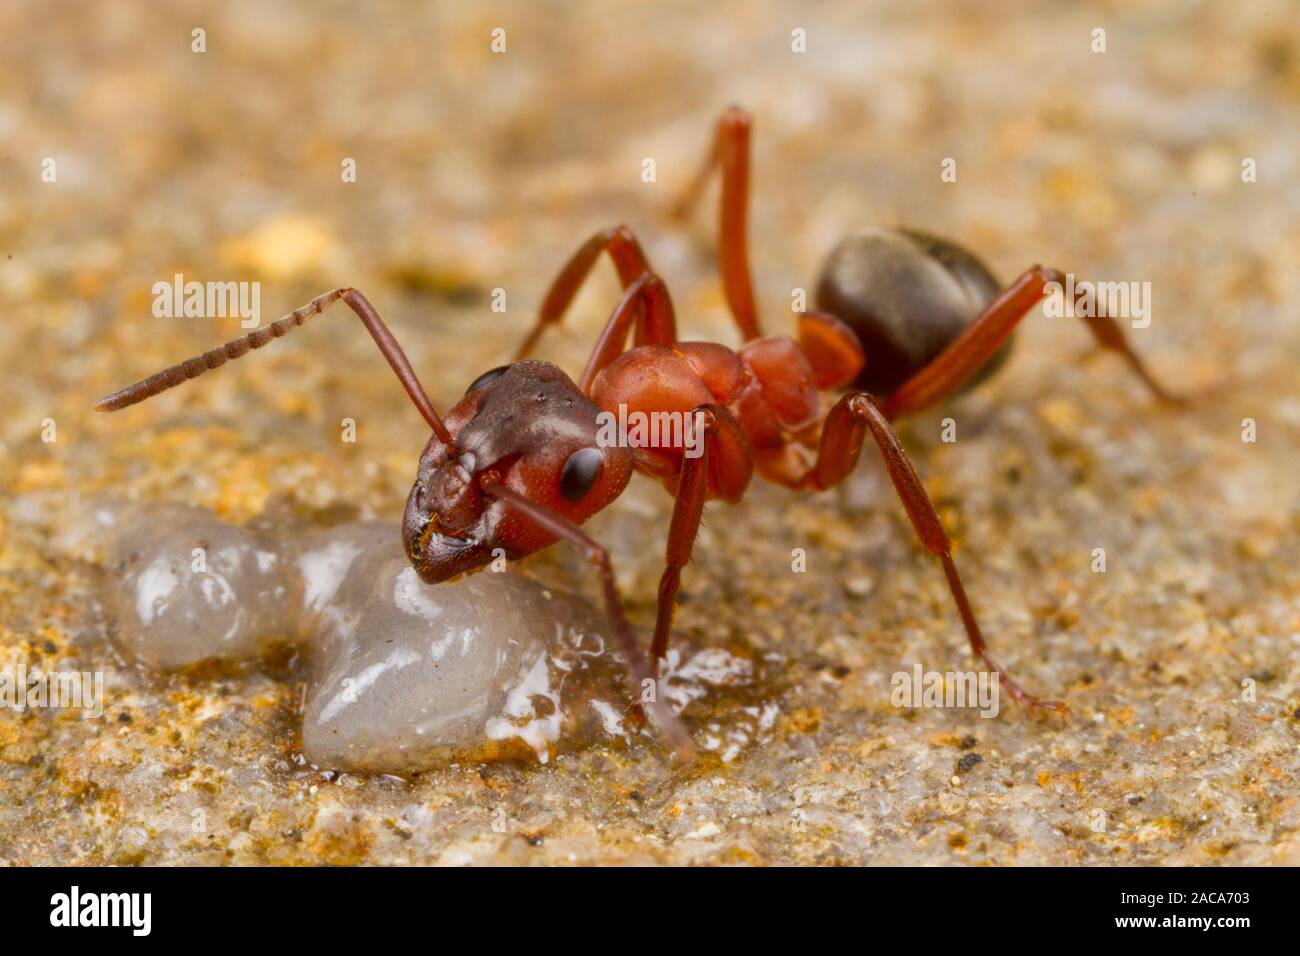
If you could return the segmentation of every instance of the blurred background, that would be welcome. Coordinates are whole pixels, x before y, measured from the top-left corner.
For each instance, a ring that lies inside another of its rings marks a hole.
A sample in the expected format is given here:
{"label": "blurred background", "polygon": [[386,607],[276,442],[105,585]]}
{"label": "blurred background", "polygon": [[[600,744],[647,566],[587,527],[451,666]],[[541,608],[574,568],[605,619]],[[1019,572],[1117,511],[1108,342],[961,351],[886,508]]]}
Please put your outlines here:
{"label": "blurred background", "polygon": [[[687,332],[723,337],[727,330],[711,259],[712,201],[683,235],[661,213],[699,161],[719,110],[737,102],[756,114],[752,241],[756,282],[770,326],[788,327],[790,288],[811,286],[823,255],[855,225],[904,222],[958,239],[1008,278],[1038,260],[1087,276],[1153,282],[1157,321],[1141,341],[1159,366],[1200,382],[1226,351],[1267,353],[1294,330],[1294,309],[1277,309],[1252,336],[1266,304],[1295,300],[1296,220],[1297,17],[1291,3],[942,4],[629,3],[371,4],[14,4],[0,13],[4,27],[2,273],[10,325],[31,334],[13,336],[3,398],[10,409],[38,395],[67,421],[80,421],[88,392],[101,391],[234,334],[236,322],[150,321],[151,285],[161,279],[260,280],[267,321],[336,284],[361,286],[394,324],[444,400],[509,352],[565,255],[592,231],[624,220],[635,227],[678,296]],[[338,370],[374,367],[366,339],[338,320],[261,362],[294,367],[288,378],[240,368],[168,402],[167,412],[196,403],[233,412],[223,395],[243,387],[248,405],[327,401]],[[592,339],[616,287],[597,284],[567,333],[579,352]],[[32,433],[30,419],[6,416],[4,438],[16,446]],[[947,156],[958,161],[957,183],[941,183],[938,165]],[[507,289],[508,313],[490,312],[488,289]],[[1026,334],[1047,344],[1071,333],[1042,327]],[[1259,182],[1241,183],[1242,158],[1256,160]],[[642,159],[656,160],[657,182],[641,182]],[[341,182],[343,159],[356,160],[356,183]],[[490,51],[492,29],[505,30],[506,52]],[[42,182],[44,159],[57,162],[57,183]],[[1093,53],[1093,29],[1105,29],[1106,53]],[[192,52],[194,29],[206,31],[206,53]],[[805,31],[807,53],[791,51],[794,30]],[[338,387],[347,396],[379,375]],[[350,361],[318,362],[327,351]]]}
{"label": "blurred background", "polygon": [[[734,341],[715,270],[715,191],[685,229],[670,223],[665,210],[701,160],[719,111],[735,102],[755,114],[750,246],[762,319],[774,333],[791,329],[790,290],[812,289],[821,260],[842,235],[869,223],[902,223],[960,241],[1007,280],[1037,261],[1089,278],[1152,283],[1152,324],[1133,338],[1159,376],[1202,401],[1181,417],[1154,407],[1118,361],[1083,362],[1090,338],[1069,319],[1030,318],[1002,375],[958,404],[963,442],[938,443],[939,410],[908,425],[904,436],[962,547],[981,542],[973,589],[1026,683],[1077,696],[1100,736],[1041,740],[1019,719],[997,729],[1002,755],[1037,753],[1012,771],[1048,795],[1022,832],[989,835],[998,806],[923,804],[951,773],[947,725],[891,731],[893,744],[855,750],[881,736],[877,678],[919,645],[932,662],[963,659],[937,576],[915,549],[873,461],[845,494],[812,501],[762,489],[744,509],[713,510],[681,618],[686,640],[734,639],[765,653],[785,621],[783,712],[821,715],[792,753],[812,755],[840,823],[792,847],[780,827],[739,840],[750,860],[1179,860],[1295,858],[1294,739],[1297,566],[1300,296],[1300,9],[1292,2],[796,2],[176,3],[11,0],[0,7],[0,407],[5,642],[39,655],[39,635],[67,647],[66,571],[29,523],[76,521],[76,501],[104,492],[186,501],[245,522],[279,509],[302,519],[358,514],[397,519],[424,439],[422,426],[362,332],[342,310],[195,384],[110,418],[89,415],[94,398],[241,334],[238,319],[154,319],[152,284],[172,279],[260,282],[264,323],[334,286],[356,285],[378,306],[444,410],[480,372],[509,359],[564,258],[597,228],[630,223],[673,291],[685,337]],[[7,739],[8,783],[42,822],[14,855],[75,853],[45,828],[69,779],[114,788],[113,774],[59,763],[96,729],[26,722]],[[650,614],[669,500],[651,486],[607,524],[636,613]],[[576,374],[618,292],[605,265],[540,353]],[[1143,807],[1122,801],[1145,786],[1113,768],[1124,762],[1222,782],[1223,832],[1161,822],[1194,820],[1204,786]],[[1100,792],[1133,816],[1133,838],[1100,845],[1070,835]],[[1241,676],[1269,673],[1273,718],[1240,730],[1229,713]],[[856,802],[891,769],[918,768],[911,818],[894,801]],[[773,575],[807,533],[825,548],[819,585]],[[687,821],[667,824],[663,859],[720,859]],[[554,820],[584,859],[634,852]],[[110,861],[127,823],[109,821],[78,853]],[[1127,556],[1101,589],[1086,573],[1091,546]],[[422,861],[445,858],[454,825],[401,850]],[[1230,728],[1205,750],[1175,733],[1202,722]],[[734,782],[771,794],[772,769],[755,760]],[[699,799],[664,783],[649,814]],[[823,677],[827,661],[845,661],[867,684]],[[402,858],[373,833],[359,859]],[[299,851],[244,848],[240,861],[287,859]],[[1108,733],[1138,725],[1164,730],[1112,745]],[[136,687],[139,705],[166,712],[166,694]],[[342,417],[358,420],[359,444],[339,443]],[[1258,421],[1260,443],[1241,443],[1244,417]],[[957,160],[957,182],[940,181],[943,159]],[[506,312],[491,311],[491,289],[506,290]],[[27,767],[45,753],[56,776]],[[469,813],[465,793],[439,805]]]}

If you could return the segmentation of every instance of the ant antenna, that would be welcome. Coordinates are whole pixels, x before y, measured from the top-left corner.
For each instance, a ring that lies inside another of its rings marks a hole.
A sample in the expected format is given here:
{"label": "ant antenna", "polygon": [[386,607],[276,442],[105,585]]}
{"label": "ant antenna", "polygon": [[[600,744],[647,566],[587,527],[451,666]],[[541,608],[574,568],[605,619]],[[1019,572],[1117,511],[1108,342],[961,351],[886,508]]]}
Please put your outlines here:
{"label": "ant antenna", "polygon": [[196,377],[290,332],[341,299],[354,311],[372,337],[413,403],[440,440],[449,447],[453,444],[450,434],[434,408],[400,346],[379,315],[362,293],[352,288],[339,288],[323,294],[297,310],[267,326],[164,370],[97,401],[93,409],[98,412],[115,411],[135,404]]}

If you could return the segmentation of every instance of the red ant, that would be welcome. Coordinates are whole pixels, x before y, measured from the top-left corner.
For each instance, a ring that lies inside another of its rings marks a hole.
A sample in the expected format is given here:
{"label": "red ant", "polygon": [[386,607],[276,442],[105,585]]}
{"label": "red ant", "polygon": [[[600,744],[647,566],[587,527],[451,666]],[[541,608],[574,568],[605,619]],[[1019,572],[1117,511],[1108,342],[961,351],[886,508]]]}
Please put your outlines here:
{"label": "red ant", "polygon": [[[1061,702],[1038,700],[1018,687],[990,656],[953,559],[951,543],[890,422],[963,390],[1001,363],[1013,329],[1062,273],[1035,265],[1004,289],[976,256],[949,242],[907,230],[878,228],[851,235],[832,252],[818,284],[815,310],[800,315],[797,338],[762,337],[754,304],[746,242],[751,118],[734,107],[723,114],[705,165],[674,209],[679,216],[692,209],[714,167],[721,169],[720,260],[726,300],[746,343],[737,351],[718,343],[679,341],[669,290],[651,268],[632,230],[622,226],[596,234],[573,255],[547,292],[537,322],[513,363],[481,374],[443,420],[438,415],[397,342],[366,298],[354,288],[334,289],[267,327],[153,375],[95,403],[98,412],[121,409],[184,382],[285,334],[341,299],[356,313],[432,430],[406,507],[402,532],[407,556],[423,580],[434,584],[485,566],[498,548],[516,560],[563,539],[581,548],[601,574],[607,610],[635,681],[651,688],[667,649],[681,572],[690,559],[706,499],[741,500],[756,468],[763,478],[793,489],[824,490],[841,482],[856,466],[865,436],[872,436],[919,540],[941,563],[973,653],[997,674],[1013,698],[1032,707],[1066,710]],[[634,470],[659,478],[675,497],[649,666],[633,640],[607,551],[579,527],[624,491]],[[601,253],[610,255],[625,289],[576,384],[554,364],[524,359],[546,327],[558,322]],[[703,426],[702,454],[688,455],[684,446],[627,448],[598,441],[598,415],[622,407],[629,413],[677,413]],[[1112,318],[1084,318],[1100,345],[1120,353],[1159,398],[1171,399],[1147,372]],[[654,693],[645,695],[657,723],[680,750],[690,750],[685,731]],[[819,391],[849,389],[827,412]]]}

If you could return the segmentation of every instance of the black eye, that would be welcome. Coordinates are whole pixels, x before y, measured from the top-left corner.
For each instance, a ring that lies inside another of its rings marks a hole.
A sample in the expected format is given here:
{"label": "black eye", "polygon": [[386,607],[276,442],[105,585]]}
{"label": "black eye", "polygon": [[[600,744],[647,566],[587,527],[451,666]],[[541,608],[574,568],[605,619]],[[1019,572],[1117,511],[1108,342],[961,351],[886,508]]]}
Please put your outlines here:
{"label": "black eye", "polygon": [[466,390],[466,394],[492,382],[511,367],[508,365],[504,365],[492,369],[482,374],[471,383]]}
{"label": "black eye", "polygon": [[578,450],[569,456],[563,467],[560,479],[560,490],[563,497],[570,502],[578,502],[589,493],[600,473],[603,465],[603,453],[597,448],[589,447]]}

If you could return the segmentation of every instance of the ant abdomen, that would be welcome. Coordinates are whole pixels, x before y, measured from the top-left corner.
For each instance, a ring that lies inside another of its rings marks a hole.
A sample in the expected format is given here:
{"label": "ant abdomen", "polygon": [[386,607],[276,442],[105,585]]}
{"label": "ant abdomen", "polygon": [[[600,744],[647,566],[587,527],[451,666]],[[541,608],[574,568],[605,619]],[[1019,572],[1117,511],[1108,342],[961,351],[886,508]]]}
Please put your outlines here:
{"label": "ant abdomen", "polygon": [[[815,291],[816,308],[840,318],[857,333],[868,359],[854,385],[879,397],[888,396],[951,344],[1003,287],[981,260],[966,250],[946,240],[906,228],[871,227],[854,233],[842,240],[828,256]],[[977,384],[999,368],[1010,352],[1009,340],[965,387]]]}

